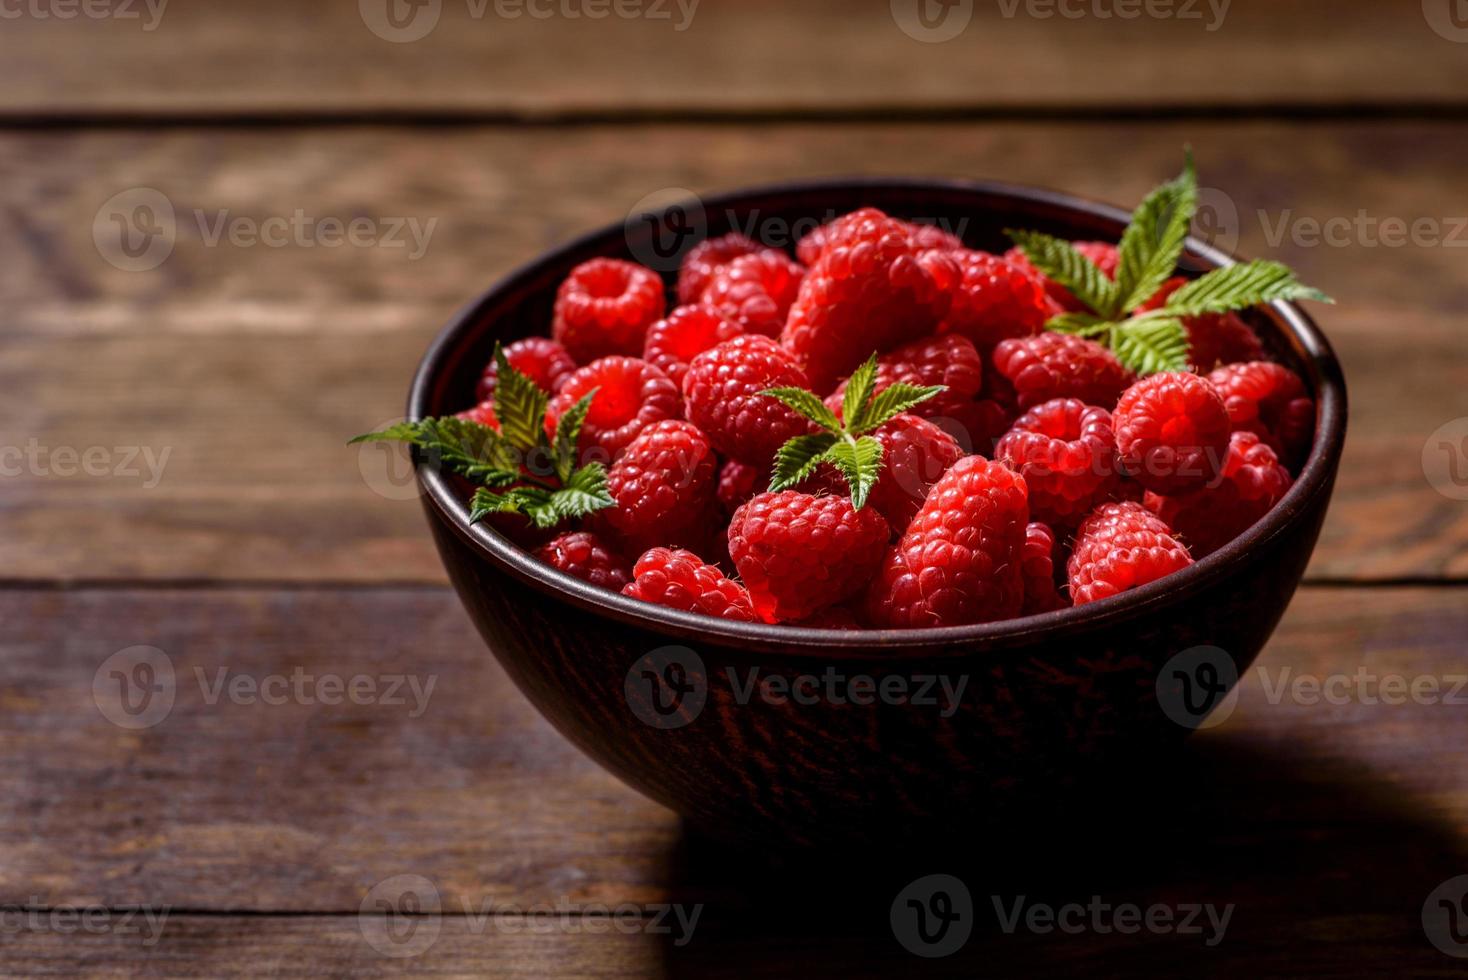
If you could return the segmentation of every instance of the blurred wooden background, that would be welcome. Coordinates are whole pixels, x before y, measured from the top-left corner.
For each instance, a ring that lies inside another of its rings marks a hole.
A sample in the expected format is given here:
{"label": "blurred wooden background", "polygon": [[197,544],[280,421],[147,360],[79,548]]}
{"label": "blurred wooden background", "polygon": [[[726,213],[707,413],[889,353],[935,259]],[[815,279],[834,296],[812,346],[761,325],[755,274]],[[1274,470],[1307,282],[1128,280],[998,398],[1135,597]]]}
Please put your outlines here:
{"label": "blurred wooden background", "polygon": [[[338,972],[573,976],[1056,973],[1458,974],[1463,966],[1428,943],[1420,916],[1429,891],[1468,868],[1468,711],[1460,704],[1276,703],[1252,673],[1233,718],[1193,740],[1184,768],[1208,791],[1160,829],[1092,842],[1116,862],[1059,876],[1056,895],[1238,904],[1227,937],[1215,949],[1183,936],[976,934],[958,957],[925,962],[902,950],[885,924],[890,893],[853,887],[865,865],[820,870],[727,857],[586,761],[540,720],[485,652],[446,587],[409,484],[388,454],[345,449],[344,439],[399,415],[415,360],[451,311],[500,274],[580,231],[621,218],[645,195],[676,186],[706,192],[792,177],[896,172],[1015,180],[1129,205],[1194,147],[1222,243],[1289,262],[1340,302],[1319,315],[1346,364],[1353,405],[1348,450],[1331,516],[1304,587],[1261,664],[1273,672],[1451,678],[1468,672],[1468,463],[1434,448],[1467,435],[1468,357],[1461,316],[1468,303],[1468,14],[1456,1],[1178,0],[1162,18],[1118,0],[954,0],[946,20],[914,20],[915,3],[643,0],[638,17],[589,18],[598,0],[539,0],[534,17],[509,0],[429,2],[394,29],[376,0],[114,3],[65,19],[66,0],[29,0],[0,22],[0,452],[0,610],[0,908],[169,906],[162,939],[0,926],[0,972],[313,975]],[[208,703],[190,683],[160,725],[129,731],[107,722],[92,699],[92,676],[111,653],[140,643],[166,650],[179,671],[437,676],[431,708]],[[706,903],[694,941],[581,929],[516,930],[450,916],[432,948],[408,961],[385,958],[366,940],[357,912],[375,884],[402,873],[432,879],[445,903]],[[432,228],[424,249],[212,241],[220,217],[257,223],[296,215]],[[112,213],[158,192],[175,212],[173,249],[155,268],[118,252]]]}

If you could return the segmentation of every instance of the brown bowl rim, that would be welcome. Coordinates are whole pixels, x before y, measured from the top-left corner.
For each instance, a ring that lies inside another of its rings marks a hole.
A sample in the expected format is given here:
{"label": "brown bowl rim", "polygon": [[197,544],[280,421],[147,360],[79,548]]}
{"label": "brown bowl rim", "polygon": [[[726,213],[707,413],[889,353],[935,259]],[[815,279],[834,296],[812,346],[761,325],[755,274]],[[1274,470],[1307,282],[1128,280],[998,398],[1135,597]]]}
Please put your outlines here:
{"label": "brown bowl rim", "polygon": [[[615,621],[689,641],[765,653],[862,656],[922,653],[929,656],[964,655],[994,648],[1024,645],[1035,639],[1111,627],[1203,591],[1246,562],[1248,553],[1287,530],[1317,496],[1328,493],[1343,449],[1347,411],[1345,383],[1340,364],[1328,340],[1310,316],[1293,303],[1271,303],[1267,311],[1293,341],[1299,356],[1309,364],[1316,386],[1317,424],[1310,454],[1292,488],[1266,516],[1228,544],[1185,569],[1128,592],[1081,606],[984,624],[902,630],[880,629],[834,630],[776,624],[734,622],[645,603],[590,584],[544,565],[509,539],[483,525],[469,525],[467,508],[443,473],[425,465],[415,452],[415,471],[425,499],[469,546],[494,566],[549,597]],[[863,177],[759,185],[699,198],[706,208],[733,208],[750,198],[880,189],[887,192],[949,193],[1012,198],[1113,225],[1117,236],[1130,215],[1126,210],[1063,192],[996,181]],[[479,323],[483,311],[521,281],[536,278],[623,226],[611,223],[545,252],[500,279],[454,315],[428,347],[415,373],[406,411],[412,421],[425,418],[439,378],[464,335]],[[1209,268],[1242,260],[1190,236],[1184,255]]]}

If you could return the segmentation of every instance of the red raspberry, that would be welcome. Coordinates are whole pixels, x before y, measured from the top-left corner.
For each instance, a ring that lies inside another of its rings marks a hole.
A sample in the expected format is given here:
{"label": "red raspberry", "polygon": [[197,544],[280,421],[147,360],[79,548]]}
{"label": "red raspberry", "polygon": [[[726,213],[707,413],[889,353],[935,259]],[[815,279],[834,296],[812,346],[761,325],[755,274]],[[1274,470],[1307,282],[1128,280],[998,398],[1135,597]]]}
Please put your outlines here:
{"label": "red raspberry", "polygon": [[728,529],[729,552],[750,594],[756,613],[769,623],[802,619],[825,607],[837,604],[861,591],[880,563],[891,533],[886,521],[871,507],[856,511],[845,497],[811,495],[792,491],[758,494],[736,511]]}
{"label": "red raspberry", "polygon": [[737,231],[719,237],[705,240],[694,246],[684,257],[678,276],[677,293],[679,303],[687,305],[697,303],[707,287],[715,272],[737,258],[762,251],[763,246]]}
{"label": "red raspberry", "polygon": [[643,554],[633,568],[634,580],[623,589],[623,594],[643,601],[711,616],[751,623],[755,618],[749,595],[743,587],[726,577],[716,566],[704,563],[697,555],[689,551],[654,548]]}
{"label": "red raspberry", "polygon": [[[1030,274],[1042,283],[1048,296],[1064,311],[1082,311],[1086,308],[1067,288],[1043,275],[1029,261],[1020,248],[1016,246],[1005,253],[1003,258]],[[1097,241],[1078,241],[1072,243],[1076,250],[1089,259],[1109,278],[1114,278],[1119,262],[1119,252],[1116,245]]]}
{"label": "red raspberry", "polygon": [[547,411],[548,430],[554,431],[555,424],[563,414],[588,393],[596,391],[582,429],[579,442],[582,453],[598,450],[601,461],[610,462],[646,427],[660,420],[681,417],[682,407],[677,386],[661,371],[641,359],[615,356],[603,358],[579,369],[566,380],[558,394],[550,400]]}
{"label": "red raspberry", "polygon": [[1315,422],[1315,406],[1299,376],[1284,366],[1266,360],[1222,366],[1211,373],[1208,379],[1222,394],[1233,430],[1254,432],[1273,449],[1287,467],[1296,468],[1305,460],[1313,438]]}
{"label": "red raspberry", "polygon": [[1050,527],[1041,522],[1032,522],[1026,526],[1026,536],[1021,555],[1021,570],[1024,583],[1024,598],[1021,614],[1028,615],[1052,611],[1068,607],[1070,603],[1057,587],[1055,579],[1055,537]]}
{"label": "red raspberry", "polygon": [[[931,488],[954,463],[964,456],[964,452],[955,439],[933,423],[909,414],[901,414],[869,433],[883,446],[883,457],[880,475],[869,496],[869,505],[877,510],[897,534],[906,529],[927,498]],[[817,471],[802,487],[806,492],[849,496],[849,486],[832,465],[823,463]]]}
{"label": "red raspberry", "polygon": [[777,449],[792,437],[813,430],[810,423],[782,403],[759,393],[772,387],[810,387],[807,378],[788,353],[770,338],[747,334],[698,355],[691,363],[683,384],[689,420],[703,430],[721,453],[752,466],[768,468]]}
{"label": "red raspberry", "polygon": [[903,222],[908,226],[911,240],[915,248],[922,250],[935,249],[945,251],[957,251],[965,248],[961,238],[937,226],[913,222]]}
{"label": "red raspberry", "polygon": [[715,522],[715,488],[717,462],[706,436],[692,424],[679,420],[663,420],[647,427],[632,441],[608,471],[608,488],[617,506],[596,513],[631,553],[640,553],[655,545],[704,545]]}
{"label": "red raspberry", "polygon": [[1028,488],[1031,513],[1035,518],[1061,528],[1074,528],[1097,504],[1112,499],[1119,479],[1111,416],[1105,409],[1087,405],[1075,399],[1055,399],[1030,409],[999,442],[995,456],[1024,476]]}
{"label": "red raspberry", "polygon": [[666,373],[680,388],[689,363],[697,355],[743,333],[740,327],[706,305],[680,306],[648,328],[642,355],[646,361]]}
{"label": "red raspberry", "polygon": [[[828,247],[838,243],[849,242],[854,229],[859,229],[863,222],[887,217],[876,208],[861,208],[815,229],[797,243],[797,258],[806,266],[813,266]],[[964,247],[960,238],[936,226],[891,219],[901,226],[916,250],[936,249],[947,251]]]}
{"label": "red raspberry", "polygon": [[1289,471],[1279,463],[1274,451],[1252,432],[1233,432],[1219,483],[1183,495],[1164,497],[1148,492],[1144,502],[1186,543],[1195,557],[1200,558],[1217,550],[1256,523],[1282,498],[1293,482]]}
{"label": "red raspberry", "polygon": [[631,571],[626,560],[594,533],[582,531],[561,534],[534,552],[537,559],[559,570],[597,586],[621,592],[631,579]]}
{"label": "red raspberry", "polygon": [[779,251],[767,249],[755,254],[740,257],[717,271],[703,294],[702,301],[742,327],[747,332],[777,337],[784,327],[790,307],[796,298],[806,270]]}
{"label": "red raspberry", "polygon": [[968,337],[982,353],[988,353],[1000,340],[1035,335],[1042,330],[1050,312],[1043,286],[1037,278],[996,256],[979,251],[964,250],[952,253],[960,268],[962,277],[949,314],[939,329],[940,333],[954,333]]}
{"label": "red raspberry", "polygon": [[1127,501],[1102,504],[1080,524],[1068,566],[1069,589],[1075,606],[1106,598],[1151,582],[1193,564],[1186,548],[1173,537],[1168,526],[1140,503]]}
{"label": "red raspberry", "polygon": [[[502,350],[511,367],[530,377],[537,385],[548,393],[554,394],[562,383],[578,366],[560,343],[545,337],[530,337],[513,342]],[[481,402],[491,402],[497,383],[497,365],[492,359],[484,370],[478,388],[478,397]]]}
{"label": "red raspberry", "polygon": [[1205,379],[1187,372],[1166,372],[1150,375],[1128,388],[1119,401],[1112,422],[1123,469],[1147,489],[1163,494],[1182,493],[1202,486],[1216,478],[1227,454],[1230,428],[1228,413],[1217,389]]}
{"label": "red raspberry", "polygon": [[[952,335],[919,340],[893,350],[879,357],[874,391],[879,392],[896,382],[920,386],[943,385],[949,389],[914,407],[910,412],[921,417],[943,416],[964,403],[972,402],[982,389],[984,371],[983,362],[974,346],[967,338]],[[847,382],[843,379],[831,397],[839,405],[841,396],[845,393]]]}
{"label": "red raspberry", "polygon": [[501,431],[501,426],[495,413],[493,403],[489,401],[484,401],[472,408],[455,414],[457,418],[487,426],[497,432]]}
{"label": "red raspberry", "polygon": [[875,213],[855,224],[843,227],[841,239],[828,246],[815,266],[807,273],[780,340],[809,375],[818,393],[827,391],[873,352],[883,352],[908,339],[932,333],[951,303],[951,291],[959,276],[956,264],[944,251],[916,251],[902,222]]}
{"label": "red raspberry", "polygon": [[[1222,364],[1265,359],[1265,352],[1262,343],[1256,333],[1235,312],[1184,318],[1183,322],[1187,330],[1190,348],[1189,361],[1192,368],[1199,373],[1205,373]],[[1175,290],[1190,281],[1184,277],[1175,277],[1167,281],[1155,296],[1138,309],[1144,311],[1160,309]]]}
{"label": "red raspberry", "polygon": [[553,336],[578,364],[584,365],[599,358],[614,355],[636,356],[642,352],[645,329],[664,315],[665,305],[664,287],[660,278],[650,270],[630,262],[598,257],[577,266],[560,286],[554,307]]}
{"label": "red raspberry", "polygon": [[727,514],[732,514],[736,509],[769,484],[770,480],[768,472],[756,467],[733,460],[729,460],[724,463],[719,475],[717,487],[717,498]]}
{"label": "red raspberry", "polygon": [[993,356],[995,370],[1012,385],[1018,407],[1023,410],[1056,398],[1075,398],[1087,404],[1105,407],[1113,405],[1132,380],[1131,374],[1108,349],[1089,339],[1051,332],[1044,332],[1035,336],[1001,341],[995,348]]}
{"label": "red raspberry", "polygon": [[866,595],[866,615],[876,626],[910,628],[964,625],[1010,618],[1019,613],[1025,594],[1020,566],[1028,521],[1027,491],[1022,477],[1005,467],[975,455],[957,461],[933,487],[929,497],[897,544],[888,552]]}

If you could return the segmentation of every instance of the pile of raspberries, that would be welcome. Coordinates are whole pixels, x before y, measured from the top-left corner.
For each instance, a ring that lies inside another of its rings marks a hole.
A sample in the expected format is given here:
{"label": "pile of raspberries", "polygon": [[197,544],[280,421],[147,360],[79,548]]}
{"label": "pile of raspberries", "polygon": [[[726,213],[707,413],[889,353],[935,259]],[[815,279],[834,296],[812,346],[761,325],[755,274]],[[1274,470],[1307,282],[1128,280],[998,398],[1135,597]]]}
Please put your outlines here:
{"label": "pile of raspberries", "polygon": [[[1298,375],[1267,358],[1257,334],[1234,313],[1188,320],[1191,371],[1134,377],[1109,349],[1093,341],[1044,329],[1049,317],[1078,305],[1066,289],[1037,272],[1017,249],[1001,256],[973,250],[939,228],[905,222],[867,207],[819,228],[798,242],[795,258],[736,233],[702,242],[688,253],[677,276],[675,305],[657,273],[627,261],[598,257],[575,268],[558,290],[551,338],[531,337],[506,347],[507,361],[552,394],[546,425],[595,389],[579,448],[609,461],[610,506],[534,549],[536,557],[564,573],[644,601],[723,618],[836,629],[940,627],[988,622],[1088,603],[1157,580],[1220,548],[1262,517],[1286,492],[1314,437],[1315,407]],[[845,377],[875,351],[879,353],[877,389],[898,382],[947,388],[873,432],[884,451],[879,478],[864,508],[854,509],[847,484],[827,463],[794,489],[766,493],[774,455],[788,439],[814,431],[811,422],[763,391],[778,387],[806,387],[839,412]],[[461,416],[493,425],[494,364],[480,382],[481,406]],[[1115,275],[1116,246],[1092,241],[1076,245],[1108,275]],[[1169,281],[1152,306],[1184,280]]]}

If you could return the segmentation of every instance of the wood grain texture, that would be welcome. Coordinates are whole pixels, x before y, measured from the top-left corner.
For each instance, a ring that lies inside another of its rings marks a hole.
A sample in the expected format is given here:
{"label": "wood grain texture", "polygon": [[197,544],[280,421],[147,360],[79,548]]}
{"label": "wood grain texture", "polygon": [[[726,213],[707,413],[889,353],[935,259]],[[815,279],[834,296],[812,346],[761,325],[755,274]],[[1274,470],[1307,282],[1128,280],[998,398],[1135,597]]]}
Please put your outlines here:
{"label": "wood grain texture", "polygon": [[[353,0],[306,4],[269,0],[243,5],[224,1],[159,4],[136,2],[136,18],[8,18],[0,42],[7,83],[0,92],[0,115],[271,117],[314,114],[457,113],[544,117],[673,113],[1084,109],[1106,105],[1145,111],[1192,106],[1462,105],[1468,72],[1458,32],[1435,33],[1419,0],[1232,0],[1188,0],[1146,5],[1119,0],[963,0],[943,24],[958,35],[941,43],[924,43],[905,33],[893,11],[918,8],[917,0],[620,0],[616,7],[604,0],[451,0],[418,7],[423,18],[406,24],[433,31],[414,43],[392,43],[373,33]],[[628,10],[642,16],[585,16],[598,10]],[[386,0],[366,0],[359,9],[382,11]]]}
{"label": "wood grain texture", "polygon": [[[1457,320],[1468,293],[1461,274],[1467,203],[1460,178],[1468,131],[1458,124],[1001,124],[394,129],[12,134],[0,140],[1,288],[10,299],[0,371],[0,444],[9,448],[0,566],[10,579],[443,581],[404,470],[389,470],[386,449],[346,450],[344,439],[395,417],[420,352],[452,310],[508,269],[579,231],[622,218],[643,195],[671,186],[706,191],[833,172],[927,173],[1036,182],[1111,201],[1136,201],[1154,180],[1176,169],[1180,145],[1193,142],[1214,204],[1245,254],[1280,256],[1341,301],[1317,312],[1344,359],[1354,404],[1342,482],[1310,575],[1330,579],[1462,577],[1468,570],[1468,508],[1434,490],[1423,471],[1422,446],[1442,423],[1468,415],[1468,356]],[[292,218],[297,212],[314,219],[412,219],[435,228],[418,260],[406,248],[237,245],[210,237],[220,219]],[[175,207],[177,239],[171,256],[154,271],[127,272],[107,264],[93,241],[94,220],[106,200],[133,187],[157,187]],[[1456,244],[1387,247],[1365,231],[1348,231],[1347,245],[1311,245],[1309,221],[1355,220],[1363,211],[1369,220],[1426,221]],[[62,475],[65,448],[106,450],[105,476]],[[128,446],[170,453],[154,486],[142,458],[123,476]],[[16,458],[35,439],[39,464]]]}

